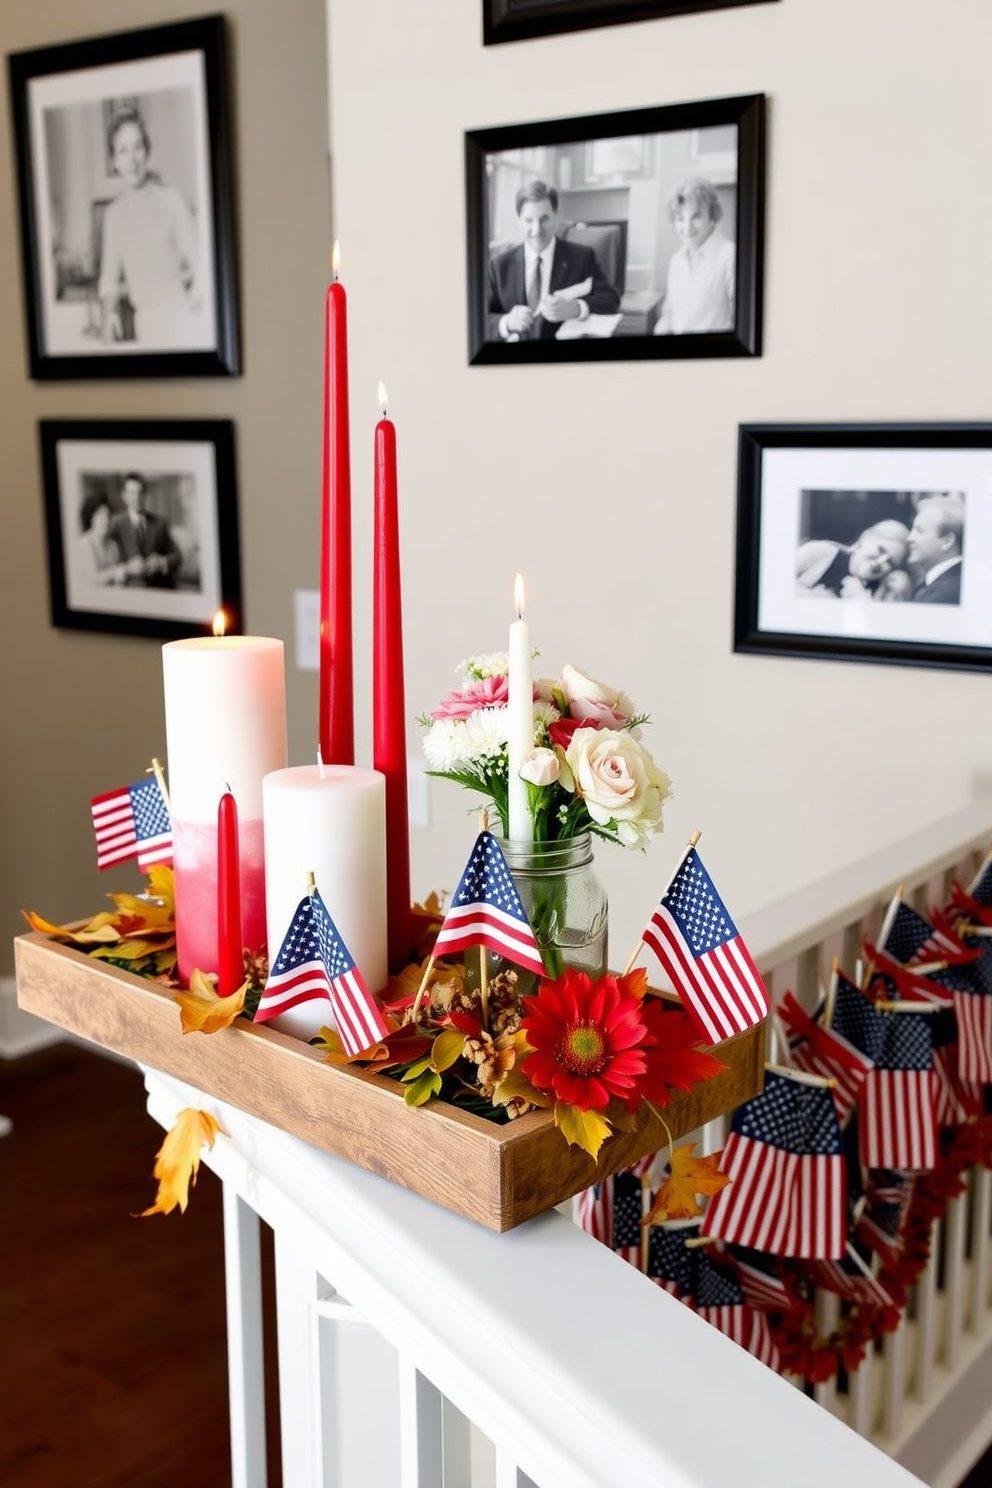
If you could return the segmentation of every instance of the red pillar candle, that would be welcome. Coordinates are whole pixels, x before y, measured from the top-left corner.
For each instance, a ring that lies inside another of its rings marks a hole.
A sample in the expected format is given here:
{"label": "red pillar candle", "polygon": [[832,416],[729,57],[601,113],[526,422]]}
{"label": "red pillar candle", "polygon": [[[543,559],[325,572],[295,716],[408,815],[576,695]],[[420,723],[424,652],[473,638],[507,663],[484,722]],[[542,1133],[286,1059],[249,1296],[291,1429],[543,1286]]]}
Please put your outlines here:
{"label": "red pillar candle", "polygon": [[373,696],[373,765],[385,778],[387,905],[387,952],[390,971],[398,971],[409,961],[411,947],[411,916],[408,800],[403,649],[395,426],[385,415],[385,390],[380,382],[379,399],[383,414],[375,429],[374,483]]}
{"label": "red pillar candle", "polygon": [[245,979],[244,969],[240,877],[239,833],[236,801],[230,790],[225,790],[219,801],[217,824],[218,847],[217,906],[218,930],[218,994],[226,998],[237,991]]}
{"label": "red pillar candle", "polygon": [[320,584],[319,696],[319,743],[322,760],[328,764],[354,764],[350,461],[347,335],[347,302],[344,288],[338,279],[338,246],[335,242],[333,260],[334,277],[326,296],[323,430],[322,525]]}

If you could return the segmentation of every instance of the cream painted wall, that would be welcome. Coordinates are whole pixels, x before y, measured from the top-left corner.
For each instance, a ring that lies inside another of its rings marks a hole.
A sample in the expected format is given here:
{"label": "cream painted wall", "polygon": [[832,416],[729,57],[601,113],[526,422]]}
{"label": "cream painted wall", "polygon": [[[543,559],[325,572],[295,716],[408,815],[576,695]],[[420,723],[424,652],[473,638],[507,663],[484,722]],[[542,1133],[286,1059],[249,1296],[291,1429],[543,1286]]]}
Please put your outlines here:
{"label": "cream painted wall", "polygon": [[[988,768],[990,681],[981,675],[739,657],[730,652],[737,423],[749,420],[985,419],[992,416],[987,245],[992,239],[992,146],[984,106],[992,17],[985,0],[907,1],[896,9],[888,0],[794,0],[483,49],[479,0],[329,0],[329,27],[318,0],[232,0],[230,6],[245,376],[235,380],[37,384],[27,380],[7,103],[0,112],[0,424],[3,475],[0,508],[0,902],[5,930],[16,934],[22,904],[60,918],[89,912],[124,876],[95,874],[87,808],[90,795],[130,778],[164,744],[158,644],[49,628],[36,426],[40,416],[229,415],[237,424],[247,626],[292,640],[292,589],[316,585],[322,291],[331,222],[327,187],[325,31],[329,31],[334,214],[350,301],[359,764],[370,759],[371,462],[378,378],[385,380],[399,434],[410,751],[420,750],[414,719],[446,690],[463,655],[504,645],[514,572],[526,573],[532,630],[548,673],[569,660],[624,687],[654,718],[645,738],[676,783],[666,833],[645,858],[603,846],[597,858],[612,895],[615,963],[632,945],[689,831],[703,827],[705,856],[735,914],[745,911],[966,800]],[[466,366],[462,136],[463,129],[754,91],[770,98],[765,353],[761,360],[510,368]],[[0,7],[3,52],[187,15],[179,0],[49,0],[43,8],[20,1]],[[412,832],[414,893],[454,885],[475,829],[467,796],[448,782],[430,783],[432,829]],[[315,680],[289,665],[290,747],[294,762],[309,756],[315,727]]]}
{"label": "cream painted wall", "polygon": [[[992,306],[987,259],[992,233],[992,145],[986,105],[992,14],[985,0],[793,0],[482,48],[479,0],[330,0],[330,87],[336,214],[350,296],[356,493],[370,464],[377,378],[386,382],[399,437],[409,715],[431,708],[465,654],[504,645],[515,571],[527,575],[532,632],[549,673],[568,660],[623,686],[654,719],[645,737],[676,783],[666,833],[645,858],[603,845],[597,859],[611,892],[614,964],[631,949],[685,839],[699,825],[706,859],[734,912],[746,911],[965,801],[989,766],[992,681],[984,675],[734,656],[731,649],[737,425],[743,421],[986,419],[992,416]],[[469,368],[466,356],[462,131],[473,128],[757,91],[769,96],[765,351],[761,360]],[[413,832],[414,891],[455,884],[474,830],[466,795],[449,782],[431,782],[433,830]],[[359,500],[355,523],[359,602],[368,603],[369,506]],[[355,667],[366,691],[370,659],[363,642]]]}
{"label": "cream painted wall", "polygon": [[[22,287],[6,68],[0,77],[0,477],[0,840],[0,976],[11,969],[11,936],[25,928],[17,911],[24,906],[58,919],[96,912],[106,892],[140,887],[133,865],[98,875],[87,803],[95,793],[137,778],[151,756],[164,751],[160,642],[50,628],[36,421],[43,417],[231,417],[236,434],[246,624],[252,631],[292,638],[293,588],[317,586],[317,560],[313,537],[319,518],[322,305],[331,235],[327,131],[326,22],[322,0],[232,0],[222,8],[228,18],[236,169],[235,187],[244,374],[236,379],[33,382],[27,379]],[[0,50],[4,53],[188,17],[189,0],[9,0],[0,7]],[[317,679],[288,666],[290,714],[311,735]]]}

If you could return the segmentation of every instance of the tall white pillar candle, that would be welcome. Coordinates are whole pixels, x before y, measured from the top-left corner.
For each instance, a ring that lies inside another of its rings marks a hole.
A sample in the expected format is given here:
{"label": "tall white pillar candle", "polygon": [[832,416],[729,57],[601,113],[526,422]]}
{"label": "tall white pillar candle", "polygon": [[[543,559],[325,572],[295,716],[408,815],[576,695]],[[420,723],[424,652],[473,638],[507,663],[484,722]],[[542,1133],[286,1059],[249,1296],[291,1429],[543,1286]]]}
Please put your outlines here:
{"label": "tall white pillar candle", "polygon": [[524,588],[522,576],[518,574],[515,581],[514,600],[517,618],[510,626],[508,648],[508,837],[515,841],[533,841],[533,821],[529,805],[527,783],[520,778],[519,771],[525,756],[534,746],[534,724],[532,650],[529,627],[523,617],[524,603]]}
{"label": "tall white pillar candle", "polygon": [[287,757],[284,660],[283,641],[267,637],[219,636],[178,640],[163,646],[168,781],[173,822],[177,949],[180,980],[187,984],[193,968],[209,973],[218,969],[217,881],[217,815],[219,798],[228,786],[238,804],[242,923],[245,948],[258,955],[266,949],[262,784],[263,775],[286,766]]}
{"label": "tall white pillar candle", "polygon": [[[386,812],[385,776],[379,772],[346,765],[312,766],[283,768],[266,776],[262,784],[266,879],[266,912],[270,957],[274,959],[307,887],[307,875],[313,872],[317,891],[371,992],[379,993],[387,983]],[[312,1001],[273,1016],[271,1026],[302,1039],[312,1038],[329,1019],[327,1009]]]}

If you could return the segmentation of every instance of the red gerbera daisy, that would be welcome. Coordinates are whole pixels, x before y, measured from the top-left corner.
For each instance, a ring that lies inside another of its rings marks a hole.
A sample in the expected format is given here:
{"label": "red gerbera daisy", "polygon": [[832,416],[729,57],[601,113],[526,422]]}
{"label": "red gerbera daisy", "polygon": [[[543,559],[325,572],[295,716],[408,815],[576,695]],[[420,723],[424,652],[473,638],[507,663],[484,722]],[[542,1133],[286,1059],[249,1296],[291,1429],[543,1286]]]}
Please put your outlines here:
{"label": "red gerbera daisy", "polygon": [[526,1057],[525,1073],[537,1089],[553,1092],[558,1099],[581,1110],[605,1110],[613,1096],[625,1098],[645,1069],[646,1059],[640,1046],[647,1035],[640,998],[622,990],[615,976],[604,976],[593,984],[587,974],[568,969],[558,980],[543,980],[537,995],[523,1000],[527,1010],[521,1024],[531,1051]]}

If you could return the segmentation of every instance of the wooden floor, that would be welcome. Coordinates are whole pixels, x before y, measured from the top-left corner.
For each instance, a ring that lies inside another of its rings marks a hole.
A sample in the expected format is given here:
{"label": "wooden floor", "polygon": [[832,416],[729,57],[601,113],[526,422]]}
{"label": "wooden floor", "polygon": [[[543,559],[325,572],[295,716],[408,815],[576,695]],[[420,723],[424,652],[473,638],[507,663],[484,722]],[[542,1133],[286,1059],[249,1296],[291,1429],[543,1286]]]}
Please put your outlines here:
{"label": "wooden floor", "polygon": [[[151,1170],[164,1133],[146,1113],[140,1073],[73,1044],[63,1044],[14,1061],[0,1061],[0,1111],[13,1120],[12,1132],[0,1140],[0,1480],[4,1488],[230,1488],[221,1192],[218,1179],[202,1166],[186,1214],[133,1218],[155,1198]],[[275,1422],[269,1430],[269,1488],[280,1484]],[[263,1229],[263,1254],[271,1271],[271,1238]]]}

